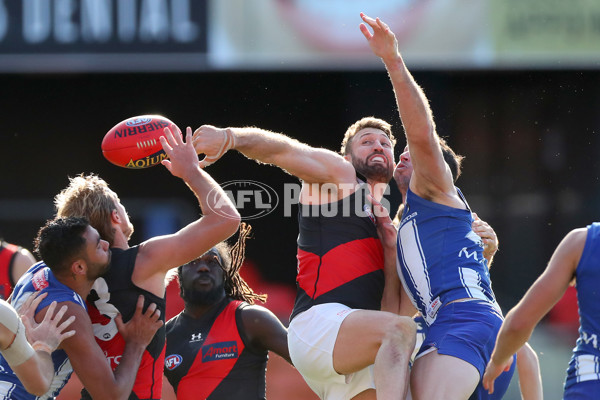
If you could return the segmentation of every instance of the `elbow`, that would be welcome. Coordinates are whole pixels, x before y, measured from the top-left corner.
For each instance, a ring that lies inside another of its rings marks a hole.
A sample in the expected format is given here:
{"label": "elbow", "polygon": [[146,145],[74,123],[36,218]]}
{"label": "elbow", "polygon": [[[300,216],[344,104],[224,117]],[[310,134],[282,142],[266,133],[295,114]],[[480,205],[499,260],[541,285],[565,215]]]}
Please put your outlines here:
{"label": "elbow", "polygon": [[230,216],[226,218],[225,224],[225,228],[228,232],[230,236],[234,234],[238,229],[241,222],[241,217],[239,213],[236,209],[234,209],[234,213]]}
{"label": "elbow", "polygon": [[230,212],[225,215],[219,217],[217,224],[219,229],[214,230],[213,229],[213,234],[217,230],[222,238],[221,240],[224,240],[235,234],[239,227],[241,222],[241,216],[235,208]]}

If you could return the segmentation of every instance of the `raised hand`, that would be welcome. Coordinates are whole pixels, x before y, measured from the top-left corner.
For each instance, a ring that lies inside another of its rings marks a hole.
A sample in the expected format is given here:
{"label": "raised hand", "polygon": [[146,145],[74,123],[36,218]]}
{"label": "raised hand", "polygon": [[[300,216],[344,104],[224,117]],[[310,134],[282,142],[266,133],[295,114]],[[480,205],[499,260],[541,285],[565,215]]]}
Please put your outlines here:
{"label": "raised hand", "polygon": [[[386,24],[378,18],[374,19],[365,15],[363,12],[360,15],[364,22],[359,25],[361,31],[367,40],[370,47],[373,53],[384,60],[391,59],[399,54],[398,51],[398,44],[395,36],[387,24]],[[373,33],[370,32],[366,25],[368,25],[373,31]]]}
{"label": "raised hand", "polygon": [[210,125],[203,125],[194,132],[193,139],[194,148],[197,154],[205,154],[205,158],[200,161],[200,166],[203,168],[212,164],[220,158],[229,150],[235,147],[235,137],[231,130],[227,128],[224,129],[215,127]]}
{"label": "raised hand", "polygon": [[156,332],[164,323],[159,319],[161,312],[157,309],[157,305],[155,303],[151,303],[148,307],[145,312],[142,312],[144,303],[144,298],[141,294],[138,298],[135,312],[132,318],[126,323],[124,323],[120,314],[115,319],[118,331],[126,342],[132,342],[143,345],[145,347],[150,343]]}
{"label": "raised hand", "polygon": [[164,128],[164,136],[160,137],[161,144],[169,159],[166,159],[161,162],[172,174],[185,180],[189,175],[198,165],[198,157],[194,149],[192,142],[192,132],[191,127],[186,127],[186,138],[184,142],[179,130],[174,124],[169,128]]}
{"label": "raised hand", "polygon": [[41,323],[37,324],[34,319],[36,310],[40,303],[47,295],[47,293],[39,294],[41,292],[37,292],[29,297],[20,309],[19,313],[26,330],[26,335],[28,340],[36,350],[43,350],[52,353],[60,344],[64,340],[74,335],[75,330],[64,331],[75,320],[76,316],[71,316],[59,325],[59,323],[67,310],[67,306],[63,305],[54,316],[54,312],[57,305],[55,301],[51,303]]}

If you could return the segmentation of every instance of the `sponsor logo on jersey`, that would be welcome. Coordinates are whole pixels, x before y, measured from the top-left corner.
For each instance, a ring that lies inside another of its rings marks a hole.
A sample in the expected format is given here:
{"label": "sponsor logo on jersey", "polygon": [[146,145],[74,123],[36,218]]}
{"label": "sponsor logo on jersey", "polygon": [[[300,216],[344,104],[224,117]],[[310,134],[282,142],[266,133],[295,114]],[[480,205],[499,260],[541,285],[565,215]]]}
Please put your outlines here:
{"label": "sponsor logo on jersey", "polygon": [[226,359],[233,358],[238,358],[238,352],[237,343],[234,341],[215,343],[208,345],[202,347],[202,363],[206,362]]}
{"label": "sponsor logo on jersey", "polygon": [[48,269],[44,268],[34,274],[31,281],[34,288],[38,291],[48,287],[49,286],[48,277]]}
{"label": "sponsor logo on jersey", "polygon": [[198,342],[203,340],[202,335],[201,333],[193,334],[192,332],[191,337],[191,338],[189,342]]}
{"label": "sponsor logo on jersey", "polygon": [[172,354],[165,358],[165,366],[168,370],[172,370],[179,366],[182,362],[183,360],[182,356],[181,356],[177,354]]}

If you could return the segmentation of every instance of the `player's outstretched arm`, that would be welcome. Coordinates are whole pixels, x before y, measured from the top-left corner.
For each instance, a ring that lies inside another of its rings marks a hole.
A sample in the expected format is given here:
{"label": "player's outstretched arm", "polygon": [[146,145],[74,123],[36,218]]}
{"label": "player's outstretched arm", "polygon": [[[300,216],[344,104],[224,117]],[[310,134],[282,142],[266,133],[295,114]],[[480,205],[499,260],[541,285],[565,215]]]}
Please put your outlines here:
{"label": "player's outstretched arm", "polygon": [[163,282],[165,273],[170,269],[186,263],[202,255],[216,244],[228,238],[237,231],[240,221],[240,215],[232,202],[223,190],[211,176],[200,168],[197,155],[192,144],[192,130],[187,127],[185,143],[181,136],[172,132],[169,128],[165,128],[165,134],[160,140],[170,160],[162,160],[163,165],[174,175],[182,179],[196,196],[200,206],[202,215],[199,219],[186,226],[174,234],[155,237],[142,243],[136,261],[133,279],[138,286],[148,287],[149,282]]}
{"label": "player's outstretched arm", "polygon": [[250,343],[254,348],[271,351],[279,355],[291,364],[287,341],[287,330],[280,321],[271,311],[264,307],[256,305],[245,307],[242,311],[242,320]]}
{"label": "player's outstretched arm", "polygon": [[162,323],[159,319],[160,313],[156,311],[156,306],[150,305],[146,311],[142,314],[143,296],[139,297],[135,314],[131,320],[123,324],[119,315],[116,320],[119,330],[126,342],[123,354],[115,371],[113,372],[104,354],[96,342],[92,329],[92,325],[88,315],[84,308],[73,303],[65,302],[68,308],[67,315],[75,315],[76,319],[73,328],[77,331],[77,335],[65,340],[61,346],[66,351],[74,371],[90,394],[93,399],[127,399],[132,390],[143,353],[146,347]]}
{"label": "player's outstretched arm", "polygon": [[484,387],[492,394],[494,388],[494,381],[502,371],[509,367],[513,355],[526,343],[537,324],[560,299],[568,287],[574,275],[586,241],[587,228],[574,229],[563,239],[554,252],[546,269],[515,307],[509,311],[499,331],[496,344],[482,381]]}
{"label": "player's outstretched arm", "polygon": [[361,13],[361,17],[364,23],[360,25],[360,29],[374,54],[381,58],[385,65],[392,83],[400,115],[405,132],[414,170],[410,185],[411,190],[421,196],[427,198],[431,198],[440,192],[445,193],[454,191],[452,175],[443,158],[436,131],[432,113],[426,96],[409,71],[398,49],[398,45],[395,35],[385,23],[378,18],[374,19]]}
{"label": "player's outstretched arm", "polygon": [[214,162],[230,149],[235,149],[249,158],[262,163],[275,165],[308,183],[354,183],[356,175],[353,166],[338,154],[326,149],[311,147],[287,136],[262,129],[253,127],[238,128],[240,127],[219,128],[209,125],[203,125],[194,132],[194,145],[198,154],[206,154],[203,165],[209,165]]}

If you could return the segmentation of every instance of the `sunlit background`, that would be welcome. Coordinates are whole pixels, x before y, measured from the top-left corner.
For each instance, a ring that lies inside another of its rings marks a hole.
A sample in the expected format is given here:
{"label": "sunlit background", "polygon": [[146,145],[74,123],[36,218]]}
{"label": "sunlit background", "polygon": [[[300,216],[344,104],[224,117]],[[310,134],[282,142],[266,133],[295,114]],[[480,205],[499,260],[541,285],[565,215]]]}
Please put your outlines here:
{"label": "sunlit background", "polygon": [[[312,145],[338,150],[347,125],[370,114],[391,121],[398,137],[396,157],[405,144],[390,84],[381,61],[373,56],[358,28],[360,12],[383,18],[396,33],[402,55],[431,102],[439,133],[466,159],[463,176],[457,181],[475,211],[494,227],[501,242],[491,273],[496,294],[505,311],[516,303],[545,266],[558,242],[567,232],[597,220],[600,172],[598,160],[600,117],[600,2],[589,0],[563,2],[537,0],[0,0],[0,237],[30,249],[38,227],[53,216],[53,196],[68,183],[68,176],[94,172],[105,178],[120,197],[136,227],[132,245],[157,234],[172,232],[196,218],[200,209],[186,186],[160,166],[144,170],[126,170],[104,160],[99,145],[105,133],[119,121],[135,115],[162,114],[182,127],[252,125],[284,133]],[[255,229],[247,251],[248,264],[243,273],[257,290],[272,294],[267,304],[286,324],[294,297],[297,227],[294,207],[284,189],[298,181],[275,167],[259,165],[234,152],[206,169],[217,181],[252,180],[272,187],[281,201],[267,216],[249,221]],[[569,355],[577,334],[577,307],[573,288],[535,331],[531,342],[540,359],[546,399],[560,399]],[[295,372],[273,356],[269,369],[268,393],[269,399],[314,399]],[[168,302],[172,313],[179,312],[176,289]],[[78,390],[67,388],[60,398],[76,398]],[[519,399],[515,384],[505,398]],[[264,202],[263,193],[256,189],[254,200]],[[391,203],[397,205],[397,193],[391,192]]]}

